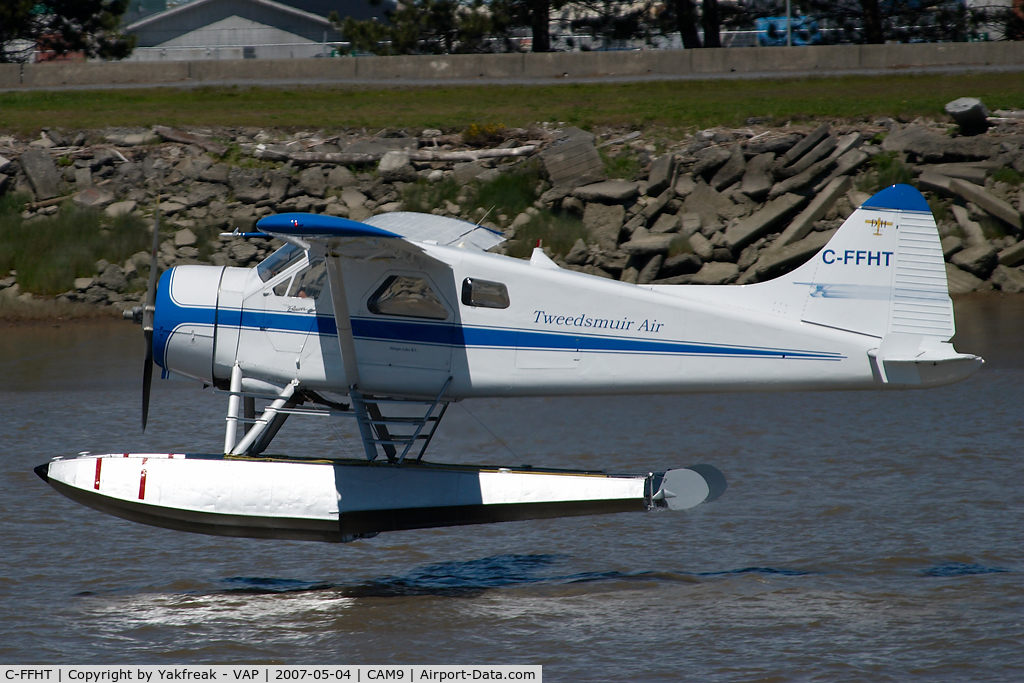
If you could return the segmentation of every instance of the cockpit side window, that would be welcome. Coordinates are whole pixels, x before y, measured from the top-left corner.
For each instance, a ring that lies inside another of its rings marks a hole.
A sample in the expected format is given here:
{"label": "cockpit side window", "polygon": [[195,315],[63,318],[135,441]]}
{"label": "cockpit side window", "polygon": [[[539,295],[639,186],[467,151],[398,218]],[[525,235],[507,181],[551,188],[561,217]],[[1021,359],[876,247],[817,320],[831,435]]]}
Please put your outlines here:
{"label": "cockpit side window", "polygon": [[507,287],[502,283],[482,280],[474,278],[466,278],[463,282],[461,296],[462,303],[468,306],[504,309],[509,307],[510,303]]}
{"label": "cockpit side window", "polygon": [[381,315],[402,316],[440,320],[448,319],[449,313],[426,279],[417,277],[393,275],[385,280],[371,296],[367,302],[367,307],[371,312]]}
{"label": "cockpit side window", "polygon": [[326,283],[327,275],[326,264],[322,262],[315,265],[309,266],[299,272],[292,281],[291,287],[288,291],[288,296],[299,298],[308,298],[313,299],[318,298]]}
{"label": "cockpit side window", "polygon": [[262,281],[266,282],[284,271],[289,267],[298,262],[304,255],[304,250],[292,244],[286,244],[262,261],[257,267],[257,271]]}
{"label": "cockpit side window", "polygon": [[274,286],[272,290],[276,296],[284,296],[288,290],[289,285],[293,278],[286,278],[286,279]]}

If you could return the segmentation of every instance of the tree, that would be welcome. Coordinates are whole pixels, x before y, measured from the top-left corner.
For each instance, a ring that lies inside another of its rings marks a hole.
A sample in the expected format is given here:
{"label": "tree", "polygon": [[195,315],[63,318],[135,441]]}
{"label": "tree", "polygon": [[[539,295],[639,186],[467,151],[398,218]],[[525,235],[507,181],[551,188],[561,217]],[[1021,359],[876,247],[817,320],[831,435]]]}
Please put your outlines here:
{"label": "tree", "polygon": [[604,48],[614,47],[619,42],[636,38],[649,38],[650,28],[648,19],[651,9],[647,3],[634,0],[576,0],[572,7],[579,12],[571,23],[574,29],[587,28],[595,38],[600,38]]}
{"label": "tree", "polygon": [[36,50],[48,51],[58,55],[81,53],[88,57],[98,57],[106,59],[122,59],[130,54],[135,44],[134,36],[124,36],[120,27],[120,18],[128,8],[129,0],[3,0],[0,4],[0,62],[28,62]]}
{"label": "tree", "polygon": [[436,54],[485,51],[487,44],[486,38],[492,29],[491,21],[483,9],[482,0],[476,0],[470,5],[464,5],[455,0],[408,0],[387,13],[388,23],[384,24],[375,20],[357,21],[348,16],[342,22],[335,11],[328,17],[356,51],[381,55],[408,54]]}

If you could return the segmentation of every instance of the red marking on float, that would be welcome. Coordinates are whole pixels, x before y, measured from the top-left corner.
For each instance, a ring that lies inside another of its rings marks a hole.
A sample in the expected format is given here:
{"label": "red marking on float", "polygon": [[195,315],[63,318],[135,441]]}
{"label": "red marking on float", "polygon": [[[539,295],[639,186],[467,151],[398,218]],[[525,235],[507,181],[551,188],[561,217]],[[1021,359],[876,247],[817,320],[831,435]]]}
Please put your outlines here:
{"label": "red marking on float", "polygon": [[143,500],[145,495],[147,473],[146,469],[142,468],[140,475],[139,500]]}
{"label": "red marking on float", "polygon": [[96,458],[96,463],[94,483],[94,489],[99,490],[100,486],[101,468],[102,458]]}

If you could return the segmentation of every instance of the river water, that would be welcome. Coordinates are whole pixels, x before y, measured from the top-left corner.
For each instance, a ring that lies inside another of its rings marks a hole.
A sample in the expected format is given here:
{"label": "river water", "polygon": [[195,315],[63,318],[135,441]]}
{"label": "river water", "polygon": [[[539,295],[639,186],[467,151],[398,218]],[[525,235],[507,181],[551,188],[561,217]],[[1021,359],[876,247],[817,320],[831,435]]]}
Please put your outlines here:
{"label": "river water", "polygon": [[[139,328],[122,322],[0,327],[0,662],[56,664],[143,663],[541,664],[548,681],[1018,681],[1024,679],[1024,425],[1024,299],[988,296],[957,301],[958,349],[986,356],[986,367],[960,385],[922,392],[813,393],[472,401],[451,408],[431,448],[432,459],[636,471],[708,461],[725,472],[731,487],[719,500],[687,512],[656,512],[392,533],[346,545],[207,537],[142,526],[94,512],[60,496],[35,476],[33,466],[80,451],[216,451],[222,442],[225,397],[186,383],[156,382],[148,431],[140,433],[139,406],[143,345]],[[277,452],[337,453],[346,447],[345,436],[315,423],[290,422],[274,442]]]}

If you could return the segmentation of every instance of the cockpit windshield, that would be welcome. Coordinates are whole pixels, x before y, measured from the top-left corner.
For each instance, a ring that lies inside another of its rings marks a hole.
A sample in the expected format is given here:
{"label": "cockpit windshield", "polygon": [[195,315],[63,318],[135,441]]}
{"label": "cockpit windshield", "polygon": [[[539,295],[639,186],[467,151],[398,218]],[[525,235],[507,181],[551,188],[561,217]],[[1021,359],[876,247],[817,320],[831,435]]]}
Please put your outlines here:
{"label": "cockpit windshield", "polygon": [[304,255],[304,250],[299,247],[292,244],[286,244],[262,261],[257,267],[258,274],[263,282],[266,282],[300,260]]}

